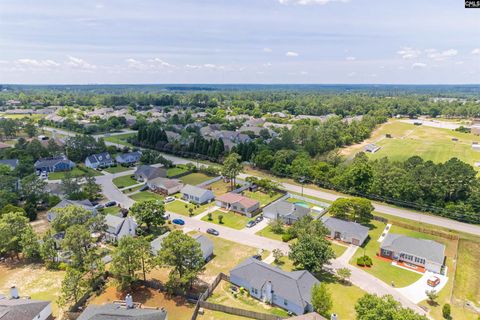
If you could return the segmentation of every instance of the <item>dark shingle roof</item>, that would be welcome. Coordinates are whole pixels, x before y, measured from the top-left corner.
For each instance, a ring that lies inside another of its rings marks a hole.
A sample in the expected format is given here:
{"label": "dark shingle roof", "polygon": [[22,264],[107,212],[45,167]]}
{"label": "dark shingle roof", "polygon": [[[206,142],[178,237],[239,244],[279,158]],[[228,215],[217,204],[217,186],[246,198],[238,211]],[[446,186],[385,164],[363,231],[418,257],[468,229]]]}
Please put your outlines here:
{"label": "dark shingle roof", "polygon": [[166,177],[167,175],[166,169],[163,167],[155,167],[148,165],[142,165],[137,168],[137,169],[134,174],[143,176],[148,180],[149,180],[160,177]]}
{"label": "dark shingle roof", "polygon": [[203,188],[187,184],[181,189],[181,193],[190,195],[195,196],[200,198],[201,197],[206,193],[210,191],[210,192],[212,191]]}
{"label": "dark shingle roof", "polygon": [[285,217],[291,215],[300,218],[309,214],[310,213],[310,209],[306,207],[289,202],[285,200],[281,200],[273,203],[264,208],[263,211],[265,213],[274,213],[278,217]]}
{"label": "dark shingle roof", "polygon": [[33,300],[21,298],[19,299],[11,299],[5,298],[0,300],[0,320],[31,320],[35,318],[41,311],[47,307],[50,303],[49,301]]}
{"label": "dark shingle roof", "polygon": [[157,309],[150,309],[136,308],[128,309],[121,305],[116,303],[109,303],[111,304],[99,305],[92,305],[88,306],[85,310],[77,319],[80,320],[115,320],[119,319],[150,320],[163,320],[167,319],[167,313],[165,310]]}
{"label": "dark shingle roof", "polygon": [[3,159],[5,160],[0,160],[0,165],[4,165],[9,166],[13,171],[16,168],[19,162],[19,160],[17,159]]}
{"label": "dark shingle roof", "polygon": [[94,154],[87,157],[87,158],[92,164],[95,163],[109,163],[113,161],[112,158],[108,152],[102,152],[104,153]]}
{"label": "dark shingle roof", "polygon": [[299,271],[287,272],[255,259],[249,258],[230,271],[230,277],[236,277],[245,280],[251,285],[260,288],[265,282],[270,281],[276,296],[278,296],[288,300],[300,306],[305,307],[311,300],[311,287],[319,282],[311,273],[305,270]]}
{"label": "dark shingle roof", "polygon": [[443,264],[445,255],[445,245],[432,240],[419,239],[406,236],[398,234],[389,233],[384,239],[381,245],[381,249],[393,250],[398,252],[399,251],[421,257],[431,261],[439,264]]}

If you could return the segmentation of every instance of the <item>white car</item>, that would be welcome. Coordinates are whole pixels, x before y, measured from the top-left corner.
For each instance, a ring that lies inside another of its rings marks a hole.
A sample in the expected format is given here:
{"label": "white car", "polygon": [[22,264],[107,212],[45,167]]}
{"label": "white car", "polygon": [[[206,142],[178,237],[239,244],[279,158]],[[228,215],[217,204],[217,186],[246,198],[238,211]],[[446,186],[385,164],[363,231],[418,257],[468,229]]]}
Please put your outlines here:
{"label": "white car", "polygon": [[175,201],[175,198],[170,196],[168,197],[166,197],[164,201],[166,203],[172,202]]}

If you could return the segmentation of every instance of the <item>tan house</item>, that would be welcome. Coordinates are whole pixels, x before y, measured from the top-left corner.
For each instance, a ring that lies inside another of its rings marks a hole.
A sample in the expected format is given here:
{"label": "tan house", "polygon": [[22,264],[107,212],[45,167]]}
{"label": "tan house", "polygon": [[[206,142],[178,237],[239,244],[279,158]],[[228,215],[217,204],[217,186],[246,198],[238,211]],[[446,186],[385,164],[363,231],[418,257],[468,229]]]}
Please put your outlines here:
{"label": "tan house", "polygon": [[242,195],[230,192],[217,197],[216,198],[216,202],[217,206],[239,213],[246,215],[247,217],[251,217],[259,210],[260,204],[257,200],[251,199]]}
{"label": "tan house", "polygon": [[160,177],[156,178],[155,178],[148,181],[147,184],[150,190],[166,195],[171,195],[181,191],[184,185],[181,180],[175,179],[171,179]]}

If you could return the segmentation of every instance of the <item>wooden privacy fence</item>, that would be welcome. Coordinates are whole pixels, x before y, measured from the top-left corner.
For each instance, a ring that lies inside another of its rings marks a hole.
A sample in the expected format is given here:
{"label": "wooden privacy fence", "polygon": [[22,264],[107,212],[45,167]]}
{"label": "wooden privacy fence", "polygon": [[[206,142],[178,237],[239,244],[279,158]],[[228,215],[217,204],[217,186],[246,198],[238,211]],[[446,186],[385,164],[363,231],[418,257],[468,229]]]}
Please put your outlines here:
{"label": "wooden privacy fence", "polygon": [[208,302],[204,301],[199,301],[199,306],[203,308],[211,310],[218,311],[230,314],[249,318],[261,320],[280,320],[285,319],[274,315],[256,312],[223,305]]}

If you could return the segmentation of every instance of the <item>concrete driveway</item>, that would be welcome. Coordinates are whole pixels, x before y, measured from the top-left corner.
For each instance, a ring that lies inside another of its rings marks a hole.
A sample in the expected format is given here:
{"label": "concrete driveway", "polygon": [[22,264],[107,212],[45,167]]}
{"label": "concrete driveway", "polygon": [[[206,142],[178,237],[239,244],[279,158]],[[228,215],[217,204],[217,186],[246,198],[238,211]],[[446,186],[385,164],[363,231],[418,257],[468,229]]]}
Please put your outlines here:
{"label": "concrete driveway", "polygon": [[[437,274],[427,271],[419,280],[412,284],[406,287],[396,289],[411,301],[417,304],[422,301],[427,299],[426,290],[430,290],[434,289],[435,291],[440,292],[444,288],[448,281],[448,277],[446,276]],[[435,287],[432,287],[427,284],[427,280],[433,276],[437,276],[440,280],[440,284]]]}

